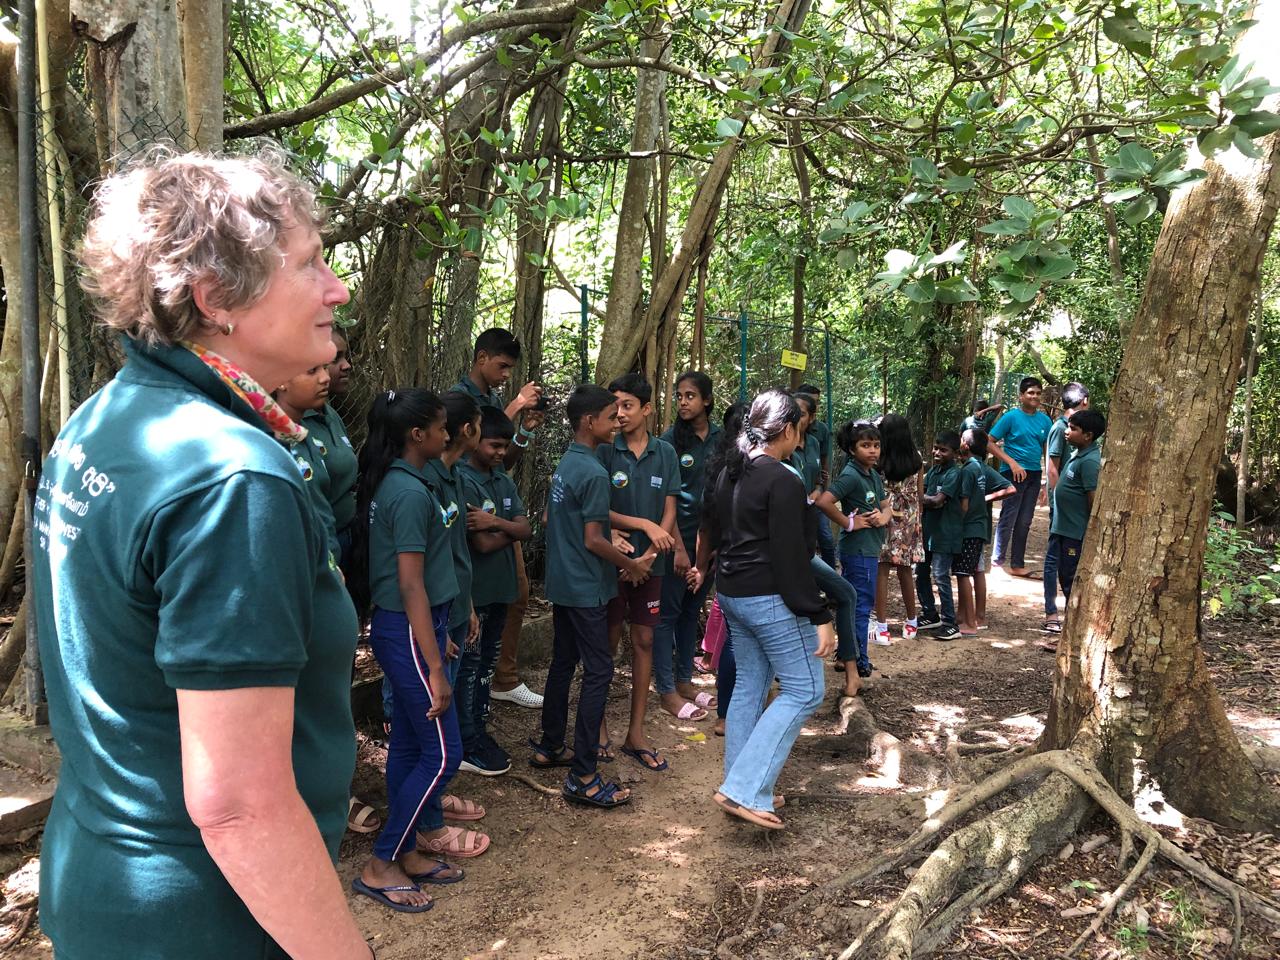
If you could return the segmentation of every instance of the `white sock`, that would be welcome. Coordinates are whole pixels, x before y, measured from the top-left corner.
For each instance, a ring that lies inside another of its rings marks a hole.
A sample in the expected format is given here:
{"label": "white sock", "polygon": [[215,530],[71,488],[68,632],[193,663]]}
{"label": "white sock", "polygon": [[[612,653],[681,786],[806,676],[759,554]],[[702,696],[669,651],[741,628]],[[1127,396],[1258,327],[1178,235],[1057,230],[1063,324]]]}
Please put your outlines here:
{"label": "white sock", "polygon": [[912,618],[905,620],[906,624],[914,628],[918,626],[918,618]]}
{"label": "white sock", "polygon": [[889,629],[889,622],[879,621],[877,623],[877,631],[881,633],[887,633]]}

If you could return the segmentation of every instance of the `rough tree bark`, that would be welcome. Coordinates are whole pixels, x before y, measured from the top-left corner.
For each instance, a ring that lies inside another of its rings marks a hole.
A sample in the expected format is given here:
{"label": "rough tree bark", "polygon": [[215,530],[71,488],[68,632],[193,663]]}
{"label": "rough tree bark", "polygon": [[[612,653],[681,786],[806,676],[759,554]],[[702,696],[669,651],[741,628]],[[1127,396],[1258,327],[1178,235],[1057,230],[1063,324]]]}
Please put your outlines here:
{"label": "rough tree bark", "polygon": [[[801,353],[805,353],[806,278],[809,250],[813,241],[811,188],[806,159],[800,146],[803,139],[798,121],[792,122],[788,127],[789,152],[797,184],[802,227],[793,258],[793,297],[791,350]],[[790,388],[795,391],[803,381],[804,371],[792,368],[790,372]]]}
{"label": "rough tree bark", "polygon": [[1245,366],[1245,399],[1242,422],[1241,445],[1237,466],[1237,481],[1235,523],[1240,528],[1247,523],[1247,502],[1254,391],[1254,379],[1256,375],[1264,312],[1263,299],[1260,295],[1255,306],[1254,330],[1250,339],[1248,359]]}
{"label": "rough tree bark", "polygon": [[220,0],[178,0],[177,8],[181,40],[185,100],[188,128],[192,146],[199,150],[216,151],[222,147],[224,66],[225,49],[224,38],[224,3]]}

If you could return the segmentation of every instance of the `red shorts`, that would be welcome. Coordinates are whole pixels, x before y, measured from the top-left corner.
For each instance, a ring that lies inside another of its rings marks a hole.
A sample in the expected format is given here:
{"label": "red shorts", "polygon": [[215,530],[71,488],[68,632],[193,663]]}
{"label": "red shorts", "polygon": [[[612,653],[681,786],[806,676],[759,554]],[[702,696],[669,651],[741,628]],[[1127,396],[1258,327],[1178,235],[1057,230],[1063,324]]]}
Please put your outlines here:
{"label": "red shorts", "polygon": [[628,621],[632,625],[654,628],[659,622],[663,576],[655,576],[638,585],[620,579],[618,583],[618,594],[609,602],[607,610],[608,626],[613,627]]}

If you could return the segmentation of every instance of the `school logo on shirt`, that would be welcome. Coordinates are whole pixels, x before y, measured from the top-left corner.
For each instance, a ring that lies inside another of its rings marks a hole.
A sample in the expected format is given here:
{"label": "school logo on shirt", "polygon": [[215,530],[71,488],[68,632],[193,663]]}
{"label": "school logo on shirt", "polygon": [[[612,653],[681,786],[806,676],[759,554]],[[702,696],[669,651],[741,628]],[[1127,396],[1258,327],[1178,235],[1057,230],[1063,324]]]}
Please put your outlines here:
{"label": "school logo on shirt", "polygon": [[451,501],[447,506],[441,504],[441,512],[443,523],[446,528],[450,528],[457,519],[459,514],[459,509],[456,502]]}
{"label": "school logo on shirt", "polygon": [[694,456],[690,453],[685,453],[680,458],[679,462],[681,467],[686,468],[691,468],[694,464]]}
{"label": "school logo on shirt", "polygon": [[316,441],[316,444],[321,455],[327,457],[328,451],[326,446],[320,441]]}
{"label": "school logo on shirt", "polygon": [[867,505],[875,505],[875,494],[873,490],[866,490],[864,500]]}
{"label": "school logo on shirt", "polygon": [[628,485],[629,479],[628,475],[622,471],[616,471],[611,478],[612,485],[619,489],[624,488]]}
{"label": "school logo on shirt", "polygon": [[512,499],[509,497],[504,497],[503,500],[503,506],[504,510],[510,510],[512,506]]}
{"label": "school logo on shirt", "polygon": [[493,500],[486,498],[481,505],[481,510],[486,513],[491,514],[496,514],[496,506]]}
{"label": "school logo on shirt", "polygon": [[651,487],[656,488],[661,488],[663,485],[663,478],[660,476],[651,476],[650,479]]}
{"label": "school logo on shirt", "polygon": [[302,455],[295,455],[295,462],[299,469],[304,481],[309,481],[313,478],[314,472],[310,463]]}

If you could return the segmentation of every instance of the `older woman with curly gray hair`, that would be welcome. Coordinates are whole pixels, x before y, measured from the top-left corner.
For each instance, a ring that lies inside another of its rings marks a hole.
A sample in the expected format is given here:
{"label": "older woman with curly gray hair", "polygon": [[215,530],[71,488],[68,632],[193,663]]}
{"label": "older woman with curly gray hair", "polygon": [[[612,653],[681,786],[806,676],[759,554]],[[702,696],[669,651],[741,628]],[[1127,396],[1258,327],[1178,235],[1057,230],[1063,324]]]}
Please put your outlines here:
{"label": "older woman with curly gray hair", "polygon": [[344,828],[354,756],[348,680],[357,627],[297,447],[306,433],[270,400],[269,389],[333,357],[332,314],[349,293],[324,260],[314,193],[272,157],[222,158],[193,155],[151,157],[101,183],[82,249],[83,283],[107,325],[120,332],[128,361],[115,379],[78,409],[53,444],[40,482],[33,573],[51,724],[64,761],[41,852],[41,921],[61,960],[284,957],[362,960],[372,955],[353,919],[333,865]]}

